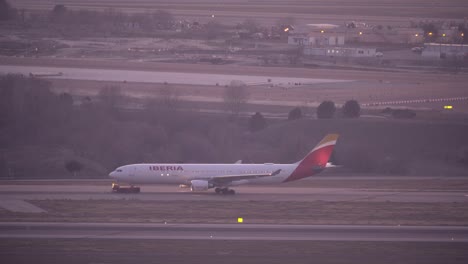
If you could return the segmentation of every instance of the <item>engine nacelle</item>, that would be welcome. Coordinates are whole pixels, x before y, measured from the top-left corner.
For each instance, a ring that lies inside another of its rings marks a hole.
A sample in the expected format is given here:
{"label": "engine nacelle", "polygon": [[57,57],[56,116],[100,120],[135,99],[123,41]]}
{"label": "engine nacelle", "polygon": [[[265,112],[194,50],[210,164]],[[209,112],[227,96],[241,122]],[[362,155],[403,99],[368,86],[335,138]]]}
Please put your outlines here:
{"label": "engine nacelle", "polygon": [[208,190],[208,189],[213,187],[208,181],[204,180],[192,180],[191,183],[191,191],[204,191]]}

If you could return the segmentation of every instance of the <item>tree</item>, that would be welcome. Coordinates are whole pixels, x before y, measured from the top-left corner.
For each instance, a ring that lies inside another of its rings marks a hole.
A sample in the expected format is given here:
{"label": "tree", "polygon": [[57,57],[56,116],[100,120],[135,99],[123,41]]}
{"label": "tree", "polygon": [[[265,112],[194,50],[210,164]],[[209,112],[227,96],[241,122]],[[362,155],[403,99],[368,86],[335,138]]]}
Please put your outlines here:
{"label": "tree", "polygon": [[73,174],[74,177],[75,175],[83,169],[83,165],[79,162],[75,160],[71,160],[65,163],[65,167],[67,170],[68,171]]}
{"label": "tree", "polygon": [[167,126],[173,126],[180,122],[184,122],[180,118],[178,110],[180,106],[180,101],[178,95],[177,90],[169,85],[165,84],[159,89],[157,91],[156,97],[149,100],[146,107],[147,109],[148,119],[152,122],[156,122],[161,123],[161,122]]}
{"label": "tree", "polygon": [[231,81],[230,85],[225,88],[224,95],[224,102],[227,109],[229,111],[235,116],[238,116],[242,108],[244,107],[248,100],[248,94],[245,83],[241,81],[236,80],[232,80],[234,81]]}
{"label": "tree", "polygon": [[73,104],[73,98],[70,94],[65,92],[66,93],[62,93],[59,95],[59,99],[61,103],[67,106],[72,106]]}
{"label": "tree", "polygon": [[98,95],[99,99],[101,103],[104,108],[105,109],[112,112],[117,110],[117,109],[123,102],[124,97],[119,86],[104,86],[100,91]]}
{"label": "tree", "polygon": [[177,90],[169,85],[165,85],[160,89],[158,90],[157,99],[158,105],[167,109],[172,109],[172,110],[176,109],[179,103],[179,99],[178,95]]}
{"label": "tree", "polygon": [[468,147],[466,146],[464,146],[459,150],[458,155],[457,161],[463,165],[468,166]]}
{"label": "tree", "polygon": [[0,178],[7,177],[8,175],[8,169],[6,160],[4,158],[0,158]]}
{"label": "tree", "polygon": [[247,18],[242,24],[242,28],[246,30],[251,34],[258,32],[259,28],[259,24],[254,20],[250,18]]}
{"label": "tree", "polygon": [[302,113],[301,108],[297,107],[295,108],[294,108],[289,112],[288,116],[288,120],[294,120],[302,118]]}
{"label": "tree", "polygon": [[333,118],[336,108],[334,102],[330,101],[324,101],[318,106],[317,111],[317,117],[320,119],[326,119]]}
{"label": "tree", "polygon": [[424,32],[424,36],[425,40],[431,42],[435,41],[438,37],[438,29],[435,24],[431,23],[427,23],[421,26]]}
{"label": "tree", "polygon": [[9,19],[10,17],[10,11],[11,7],[9,3],[5,0],[0,0],[0,21],[5,21]]}
{"label": "tree", "polygon": [[[26,77],[22,75],[9,74],[4,76],[0,76],[0,124],[17,123],[32,125],[34,128],[54,120],[57,115],[56,104],[57,96],[51,92],[51,83],[45,80],[31,77]],[[28,130],[24,129],[24,133],[34,133],[33,129]]]}
{"label": "tree", "polygon": [[73,97],[68,93],[61,93],[58,97],[58,102],[57,107],[58,111],[57,115],[63,123],[65,121],[70,121],[70,117],[72,116],[73,110]]}
{"label": "tree", "polygon": [[55,5],[51,12],[50,17],[53,22],[58,22],[65,18],[65,17],[67,13],[67,8],[62,4],[58,4],[56,5]]}
{"label": "tree", "polygon": [[264,129],[266,126],[266,121],[264,117],[260,112],[256,112],[255,114],[251,116],[248,122],[249,131],[254,132]]}
{"label": "tree", "polygon": [[360,116],[360,107],[359,103],[355,100],[349,100],[348,99],[342,108],[342,113],[344,117],[349,118],[356,118]]}

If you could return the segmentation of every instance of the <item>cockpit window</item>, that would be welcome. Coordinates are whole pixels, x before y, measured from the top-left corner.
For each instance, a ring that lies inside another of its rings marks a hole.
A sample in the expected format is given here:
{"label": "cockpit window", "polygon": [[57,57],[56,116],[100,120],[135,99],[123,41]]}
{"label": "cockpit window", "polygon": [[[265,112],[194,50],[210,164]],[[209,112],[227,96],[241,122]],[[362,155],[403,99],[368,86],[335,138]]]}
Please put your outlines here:
{"label": "cockpit window", "polygon": [[117,172],[122,172],[122,169],[118,169]]}

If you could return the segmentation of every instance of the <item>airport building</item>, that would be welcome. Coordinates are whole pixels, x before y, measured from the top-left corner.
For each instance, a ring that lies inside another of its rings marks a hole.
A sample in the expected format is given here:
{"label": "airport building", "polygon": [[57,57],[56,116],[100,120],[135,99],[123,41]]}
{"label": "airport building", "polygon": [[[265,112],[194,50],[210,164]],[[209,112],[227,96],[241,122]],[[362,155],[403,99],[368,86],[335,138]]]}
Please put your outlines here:
{"label": "airport building", "polygon": [[318,56],[341,57],[375,57],[380,54],[373,48],[369,48],[339,47],[318,48],[310,47],[304,47],[304,55],[313,56]]}
{"label": "airport building", "polygon": [[434,59],[443,59],[450,56],[464,57],[468,56],[468,45],[460,44],[454,44],[432,43],[425,43],[424,48],[422,52],[422,56],[423,58]]}
{"label": "airport building", "polygon": [[301,27],[297,27],[288,37],[288,44],[292,45],[296,45],[316,47],[339,46],[343,46],[345,43],[345,34],[344,29],[337,25],[331,24],[308,24]]}
{"label": "airport building", "polygon": [[364,38],[364,29],[360,28],[355,28],[351,29],[332,24],[309,24],[295,29],[294,32],[289,35],[288,40],[288,44],[293,45],[298,45],[303,46],[303,54],[307,56],[317,56],[340,57],[375,57],[379,55],[375,48],[348,47],[344,47],[346,39],[350,39],[350,36],[356,35],[357,38]]}

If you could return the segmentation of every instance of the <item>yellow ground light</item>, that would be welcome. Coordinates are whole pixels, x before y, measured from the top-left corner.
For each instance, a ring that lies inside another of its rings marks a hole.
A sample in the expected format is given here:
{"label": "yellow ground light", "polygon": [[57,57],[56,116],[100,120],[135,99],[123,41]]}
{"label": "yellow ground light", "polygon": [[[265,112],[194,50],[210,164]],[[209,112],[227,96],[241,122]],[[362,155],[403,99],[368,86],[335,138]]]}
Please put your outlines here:
{"label": "yellow ground light", "polygon": [[238,223],[243,223],[243,218],[239,217],[237,220]]}
{"label": "yellow ground light", "polygon": [[444,105],[444,109],[451,109],[454,107],[450,105],[446,105],[445,107]]}

